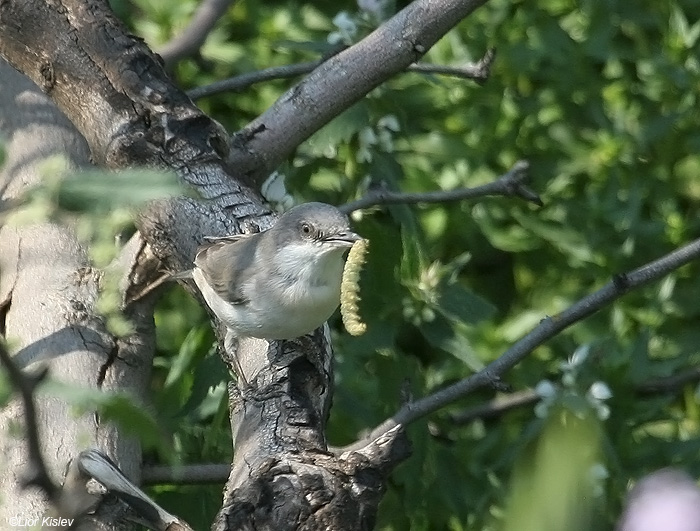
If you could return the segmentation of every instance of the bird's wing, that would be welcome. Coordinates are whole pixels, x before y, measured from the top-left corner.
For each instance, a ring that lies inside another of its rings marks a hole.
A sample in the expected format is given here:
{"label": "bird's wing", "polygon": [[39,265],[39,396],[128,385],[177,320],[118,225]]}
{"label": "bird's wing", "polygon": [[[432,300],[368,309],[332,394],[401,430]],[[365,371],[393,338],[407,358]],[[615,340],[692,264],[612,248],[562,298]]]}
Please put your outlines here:
{"label": "bird's wing", "polygon": [[244,291],[245,284],[249,276],[255,272],[251,265],[255,257],[255,240],[254,235],[245,235],[241,237],[237,236],[217,238],[200,246],[198,250],[194,261],[195,267],[199,268],[212,289],[225,300],[233,304],[245,304],[251,300]]}
{"label": "bird's wing", "polygon": [[205,242],[212,243],[223,242],[221,241],[230,242],[234,242],[239,241],[252,235],[253,234],[235,234],[237,235],[217,236],[204,236]]}

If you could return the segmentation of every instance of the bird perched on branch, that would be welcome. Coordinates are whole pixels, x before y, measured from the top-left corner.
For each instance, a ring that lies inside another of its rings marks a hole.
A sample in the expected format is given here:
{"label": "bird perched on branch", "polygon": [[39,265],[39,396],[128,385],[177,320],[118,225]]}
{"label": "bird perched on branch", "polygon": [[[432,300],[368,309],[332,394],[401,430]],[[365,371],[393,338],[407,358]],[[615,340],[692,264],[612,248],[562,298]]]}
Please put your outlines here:
{"label": "bird perched on branch", "polygon": [[339,305],[341,280],[345,253],[361,237],[350,230],[347,217],[332,205],[313,202],[297,206],[282,215],[271,229],[260,233],[214,238],[201,246],[196,255],[192,277],[212,311],[236,337],[252,337],[272,340],[293,338],[309,333],[324,323]]}

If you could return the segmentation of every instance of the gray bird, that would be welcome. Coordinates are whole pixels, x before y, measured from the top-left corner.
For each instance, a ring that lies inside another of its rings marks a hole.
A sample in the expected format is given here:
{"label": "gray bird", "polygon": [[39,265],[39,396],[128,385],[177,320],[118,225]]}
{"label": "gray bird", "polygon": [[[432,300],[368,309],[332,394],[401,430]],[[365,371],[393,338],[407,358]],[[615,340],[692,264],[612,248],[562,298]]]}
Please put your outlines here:
{"label": "gray bird", "polygon": [[336,208],[326,204],[314,202],[297,206],[282,215],[273,227],[265,232],[212,239],[199,248],[194,261],[193,278],[208,305],[214,313],[236,337],[252,337],[264,339],[290,339],[309,333],[323,324],[339,305],[341,280],[345,253],[360,237],[350,230],[347,217]]}

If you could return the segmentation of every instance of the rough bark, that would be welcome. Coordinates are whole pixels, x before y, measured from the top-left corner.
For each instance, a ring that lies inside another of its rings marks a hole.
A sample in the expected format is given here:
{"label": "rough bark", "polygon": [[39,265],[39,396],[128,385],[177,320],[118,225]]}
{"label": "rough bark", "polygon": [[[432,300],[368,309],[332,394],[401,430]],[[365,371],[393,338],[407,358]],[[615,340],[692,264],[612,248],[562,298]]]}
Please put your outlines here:
{"label": "rough bark", "polygon": [[[127,390],[142,397],[148,384],[152,352],[153,324],[139,308],[139,331],[129,338],[117,339],[109,334],[95,309],[101,274],[90,266],[83,248],[70,227],[44,222],[0,228],[0,319],[3,332],[15,353],[14,360],[24,368],[36,368],[37,364],[48,364],[51,378],[75,387]],[[31,82],[0,60],[0,129],[6,141],[8,159],[0,176],[1,201],[17,199],[42,180],[41,165],[49,155],[64,154],[75,167],[89,163],[87,145],[71,124]],[[140,462],[139,441],[122,435],[113,427],[100,422],[91,411],[77,417],[62,399],[40,396],[37,421],[42,429],[42,449],[53,478],[59,482],[69,460],[88,445],[104,448],[131,477],[138,477]],[[2,470],[7,471],[0,479],[0,522],[12,516],[40,516],[45,509],[39,493],[21,492],[20,481],[26,469],[26,447],[7,431],[13,423],[23,423],[20,405],[14,401],[0,414]],[[124,265],[136,258],[133,250],[124,253]],[[115,520],[115,513],[111,512],[104,522]]]}
{"label": "rough bark", "polygon": [[[226,487],[223,506],[213,528],[219,531],[234,529],[269,529],[277,531],[304,529],[373,529],[378,504],[384,491],[386,477],[395,464],[406,458],[409,452],[407,441],[399,430],[360,451],[337,456],[329,452],[325,435],[326,424],[332,396],[332,366],[325,352],[330,348],[329,339],[319,329],[313,338],[309,336],[293,341],[269,343],[268,349],[269,363],[260,368],[250,386],[240,388],[229,386],[232,425],[235,443],[234,461]],[[299,357],[298,351],[305,351],[306,357]]]}
{"label": "rough bark", "polygon": [[[349,72],[365,69],[387,45],[376,36],[367,42],[365,63],[352,64],[353,55],[345,55],[331,64],[329,83],[316,71],[305,86],[295,89],[263,117],[260,128],[254,124],[236,137],[235,172],[223,161],[229,152],[227,134],[202,112],[168,79],[159,61],[141,41],[127,34],[102,0],[6,0],[0,4],[0,53],[44,90],[87,140],[94,162],[114,169],[135,164],[174,169],[183,181],[196,189],[203,200],[185,198],[159,202],[142,214],[139,225],[146,247],[136,241],[132,246],[141,270],[128,276],[127,292],[150,282],[154,269],[151,253],[169,270],[179,271],[189,267],[196,247],[204,235],[220,235],[267,228],[273,220],[256,193],[242,182],[246,175],[256,178],[282,160],[305,137],[372,88],[416,59],[445,31],[482,2],[420,0],[389,26],[396,54],[383,57],[383,70],[364,75],[352,94],[332,89]],[[325,439],[325,423],[332,393],[331,348],[319,331],[312,337],[283,343],[242,342],[238,354],[250,386],[230,388],[235,457],[216,529],[370,529],[388,472],[407,455],[406,441],[399,427],[357,450],[336,457],[328,452]],[[114,344],[97,333],[96,365],[121,361],[113,355]],[[75,252],[66,270],[84,267],[84,259]],[[297,130],[292,140],[276,147],[275,139]],[[324,111],[304,118],[310,104]],[[145,312],[138,316],[145,328],[150,317]],[[124,372],[114,370],[116,386]],[[231,367],[232,351],[223,354]],[[266,162],[252,172],[261,159]],[[76,454],[72,446],[65,454]],[[414,33],[423,26],[427,32]]]}
{"label": "rough bark", "polygon": [[420,59],[445,33],[487,0],[415,0],[361,41],[327,60],[275,102],[272,106],[233,137],[230,160],[249,181],[259,183],[294,151],[298,145],[332,119],[378,86]]}

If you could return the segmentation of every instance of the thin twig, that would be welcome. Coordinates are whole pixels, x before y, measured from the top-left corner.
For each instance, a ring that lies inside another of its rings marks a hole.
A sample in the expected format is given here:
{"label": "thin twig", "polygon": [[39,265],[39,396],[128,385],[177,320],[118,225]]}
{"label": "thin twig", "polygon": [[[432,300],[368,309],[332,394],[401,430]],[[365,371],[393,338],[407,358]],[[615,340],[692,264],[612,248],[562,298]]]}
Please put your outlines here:
{"label": "thin twig", "polygon": [[[330,54],[318,60],[268,68],[235,76],[187,91],[188,96],[194,100],[199,99],[223,92],[241,92],[255,84],[266,81],[292,78],[310,73],[334,54]],[[423,62],[417,62],[407,67],[406,71],[428,74],[436,74],[473,80],[481,85],[489,78],[491,66],[495,57],[495,50],[490,48],[478,62],[461,66],[451,66],[439,65]],[[342,50],[336,50],[335,53]]]}
{"label": "thin twig", "polygon": [[668,393],[678,391],[688,384],[700,382],[700,365],[673,375],[658,378],[644,382],[636,386],[635,391],[642,396],[648,396]]}
{"label": "thin twig", "polygon": [[228,478],[231,468],[231,463],[200,463],[202,464],[182,465],[172,466],[162,465],[144,466],[142,472],[141,478],[144,485],[171,484],[171,485],[184,484],[192,484],[225,483]]}
{"label": "thin twig", "polygon": [[357,210],[379,205],[400,204],[440,203],[470,199],[488,196],[516,196],[541,206],[542,202],[539,196],[524,184],[529,178],[528,172],[530,164],[526,161],[518,161],[509,171],[494,181],[486,184],[470,188],[462,188],[453,190],[437,191],[422,193],[407,193],[395,192],[384,189],[370,190],[366,196],[338,207],[342,211],[347,213]]}
{"label": "thin twig", "polygon": [[480,371],[456,383],[414,402],[405,404],[391,417],[372,430],[368,436],[343,449],[344,451],[360,449],[370,442],[398,425],[406,425],[440,409],[478,389],[489,385],[527,356],[536,348],[568,327],[595,313],[631,290],[647,284],[662,277],[688,263],[700,256],[700,238],[652,262],[625,274],[618,274],[608,283],[597,291],[584,297],[559,314],[545,318],[532,330],[499,357]]}
{"label": "thin twig", "polygon": [[139,300],[140,300],[154,291],[159,287],[165,283],[169,281],[174,281],[175,279],[171,273],[165,273],[151,283],[144,287],[142,290],[135,294],[130,296],[125,302],[125,305],[129,305]]}
{"label": "thin twig", "polygon": [[523,407],[529,406],[537,402],[540,398],[534,390],[528,389],[498,397],[486,403],[478,405],[460,412],[455,413],[450,416],[451,421],[456,424],[465,424],[477,419],[484,419],[482,420],[497,418],[509,411]]}
{"label": "thin twig", "polygon": [[465,79],[470,79],[479,84],[485,83],[490,76],[490,70],[495,58],[496,52],[495,48],[490,48],[478,62],[464,65],[459,67],[419,62],[410,65],[407,70],[420,73],[445,75]]}
{"label": "thin twig", "polygon": [[[144,485],[157,485],[161,484],[178,485],[185,485],[215,483],[224,483],[228,477],[230,470],[230,463],[203,463],[196,464],[172,466],[164,465],[147,465],[143,467],[141,478]],[[510,394],[497,397],[489,401],[450,415],[450,420],[455,424],[459,425],[466,424],[478,419],[485,420],[496,419],[510,411],[534,405],[540,398],[533,389],[525,389]],[[650,379],[635,386],[634,392],[642,397],[647,397],[675,393],[686,385],[700,381],[700,365],[670,376]]]}
{"label": "thin twig", "polygon": [[156,51],[162,58],[167,67],[181,59],[195,54],[203,44],[218,20],[236,0],[203,0],[199,5],[187,27],[180,33]]}
{"label": "thin twig", "polygon": [[[512,410],[533,405],[541,399],[533,389],[527,389],[499,397],[489,401],[450,415],[451,421],[456,424],[465,424],[478,419],[484,420],[497,418]],[[655,396],[675,393],[687,385],[696,383],[700,381],[700,365],[670,376],[650,379],[635,386],[633,391],[641,397]]]}
{"label": "thin twig", "polygon": [[37,423],[37,413],[34,393],[37,386],[46,376],[47,372],[45,369],[35,374],[29,374],[20,370],[13,360],[2,341],[0,339],[0,360],[5,367],[11,383],[19,393],[23,405],[26,436],[28,448],[28,470],[23,481],[23,487],[35,486],[43,491],[49,501],[54,505],[58,504],[60,489],[51,479],[41,451],[39,430]]}
{"label": "thin twig", "polygon": [[204,86],[195,88],[187,91],[187,95],[193,100],[199,99],[219,93],[224,92],[241,92],[254,84],[266,81],[296,77],[313,71],[316,67],[322,64],[323,60],[314,61],[275,67],[270,67],[259,71],[242,74]]}

